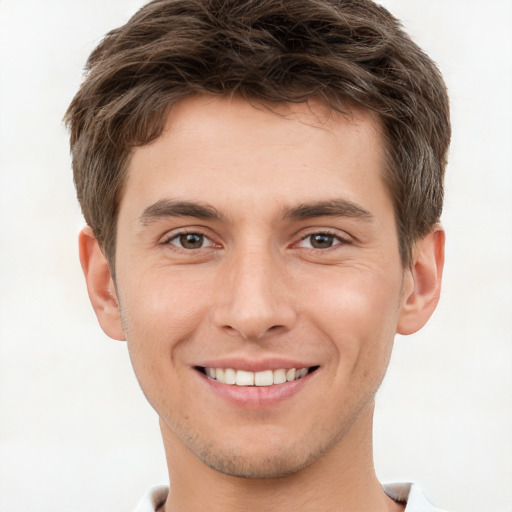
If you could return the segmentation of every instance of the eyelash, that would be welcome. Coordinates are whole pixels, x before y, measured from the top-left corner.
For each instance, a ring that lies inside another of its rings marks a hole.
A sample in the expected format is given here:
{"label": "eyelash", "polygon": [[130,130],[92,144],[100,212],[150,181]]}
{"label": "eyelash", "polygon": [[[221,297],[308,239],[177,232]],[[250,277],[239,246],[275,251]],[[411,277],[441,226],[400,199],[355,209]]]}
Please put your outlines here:
{"label": "eyelash", "polygon": [[[189,251],[196,251],[210,247],[218,247],[219,245],[212,241],[208,236],[203,233],[196,231],[189,231],[185,230],[177,233],[174,233],[165,238],[162,243],[164,245],[172,245],[176,247],[180,250]],[[209,242],[206,246],[202,245],[201,247],[193,248],[187,248],[177,244],[172,243],[173,241],[183,239],[181,238],[187,236],[193,236],[200,237],[203,245],[205,242]]]}
{"label": "eyelash", "polygon": [[315,236],[321,236],[333,238],[332,239],[333,244],[328,247],[321,248],[315,247],[303,247],[306,249],[314,251],[324,251],[335,247],[341,245],[347,245],[352,242],[347,238],[341,237],[340,235],[327,231],[319,231],[317,232],[310,233],[302,237],[299,243],[306,241],[304,240],[310,239]]}
{"label": "eyelash", "polygon": [[[174,233],[168,236],[162,241],[162,245],[171,245],[182,251],[190,252],[194,251],[195,252],[212,247],[217,248],[221,247],[220,245],[211,240],[211,238],[204,234],[198,231],[191,231],[185,230],[177,233]],[[346,245],[351,244],[350,240],[329,231],[316,231],[308,234],[302,237],[299,242],[292,245],[293,248],[299,246],[306,240],[310,239],[309,247],[302,247],[305,249],[312,251],[325,251],[333,248],[339,245]],[[182,238],[187,236],[193,236],[200,237],[201,241],[201,247],[184,247]],[[311,244],[311,239],[316,236],[331,238],[330,244],[328,247],[313,247]],[[179,241],[176,244],[172,241]],[[206,241],[207,245],[203,245]]]}

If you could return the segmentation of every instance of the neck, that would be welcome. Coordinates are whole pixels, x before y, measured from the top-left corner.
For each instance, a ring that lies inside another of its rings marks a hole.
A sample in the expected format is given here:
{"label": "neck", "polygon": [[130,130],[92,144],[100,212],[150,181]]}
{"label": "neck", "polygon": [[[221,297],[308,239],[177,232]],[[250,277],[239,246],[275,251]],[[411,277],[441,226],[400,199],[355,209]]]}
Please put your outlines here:
{"label": "neck", "polygon": [[165,512],[236,512],[260,512],[264,510],[278,510],[282,512],[319,512],[344,512],[366,510],[378,512],[402,512],[402,507],[387,497],[375,475],[372,452],[373,402],[361,415],[346,435],[339,442],[310,465],[298,472],[284,477],[264,479],[242,478],[224,474],[207,466],[188,450],[162,421],[161,426],[169,471],[170,493],[164,508]]}

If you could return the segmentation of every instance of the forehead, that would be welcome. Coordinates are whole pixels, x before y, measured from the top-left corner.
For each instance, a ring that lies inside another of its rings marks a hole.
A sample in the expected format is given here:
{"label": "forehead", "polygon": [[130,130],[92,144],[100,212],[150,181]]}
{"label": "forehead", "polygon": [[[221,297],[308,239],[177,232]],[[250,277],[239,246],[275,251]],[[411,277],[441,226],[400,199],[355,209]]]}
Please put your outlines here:
{"label": "forehead", "polygon": [[245,198],[247,204],[258,202],[258,194],[273,195],[275,201],[282,204],[330,198],[330,193],[338,197],[341,192],[353,201],[354,187],[360,192],[369,187],[385,189],[382,177],[385,159],[380,124],[377,116],[366,110],[352,109],[346,114],[336,112],[320,103],[266,105],[234,98],[195,96],[182,101],[172,108],[162,135],[150,144],[134,149],[129,168],[121,210],[128,204],[145,208],[147,204],[167,197],[203,201],[205,197],[227,205],[234,199]]}

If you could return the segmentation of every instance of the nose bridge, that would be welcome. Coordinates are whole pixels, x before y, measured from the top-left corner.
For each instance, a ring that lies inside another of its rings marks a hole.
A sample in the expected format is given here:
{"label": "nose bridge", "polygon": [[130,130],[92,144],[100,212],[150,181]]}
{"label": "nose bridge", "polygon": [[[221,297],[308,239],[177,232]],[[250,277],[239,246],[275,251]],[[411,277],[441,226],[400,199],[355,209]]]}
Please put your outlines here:
{"label": "nose bridge", "polygon": [[248,243],[241,247],[226,264],[226,270],[221,284],[222,296],[215,313],[215,320],[217,325],[232,332],[236,332],[245,339],[259,339],[271,329],[282,328],[290,328],[295,320],[295,313],[291,304],[287,297],[284,272],[279,256],[273,252],[269,244]]}

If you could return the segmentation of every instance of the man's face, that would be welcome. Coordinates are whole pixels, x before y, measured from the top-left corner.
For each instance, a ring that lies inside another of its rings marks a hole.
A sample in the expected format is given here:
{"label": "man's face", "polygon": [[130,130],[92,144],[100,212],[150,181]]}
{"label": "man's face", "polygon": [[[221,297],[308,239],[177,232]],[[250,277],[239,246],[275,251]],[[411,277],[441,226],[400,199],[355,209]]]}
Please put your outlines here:
{"label": "man's face", "polygon": [[239,476],[268,477],[292,473],[310,464],[369,426],[374,395],[384,375],[411,274],[401,267],[392,199],[383,181],[384,151],[378,123],[369,112],[354,110],[349,117],[325,110],[320,104],[278,106],[274,111],[242,101],[206,97],[186,99],[172,110],[164,133],[153,143],[134,150],[119,215],[116,264],[117,292],[132,362],[143,391],[161,418],[166,442],[182,444],[212,468]]}

